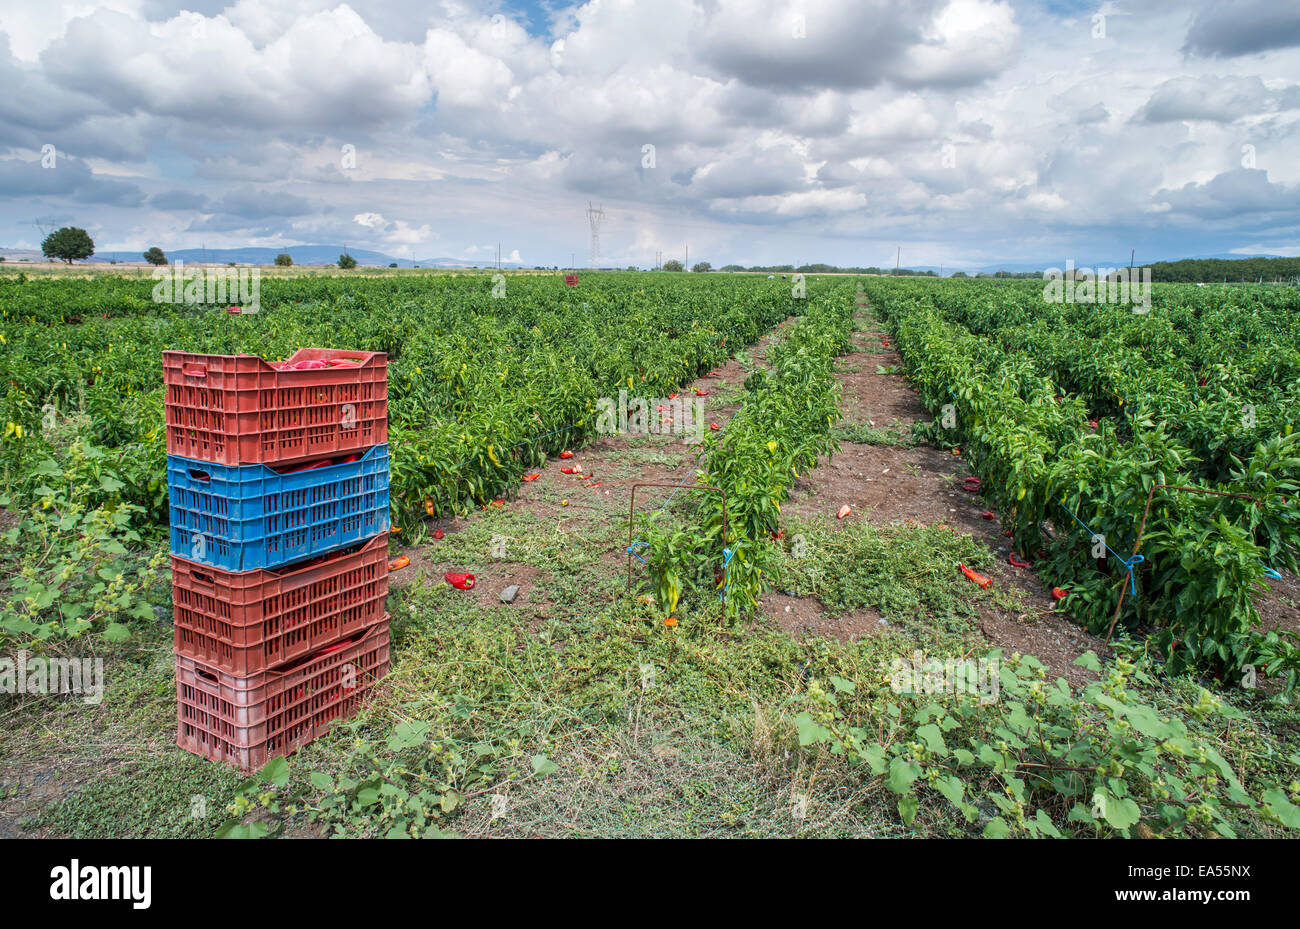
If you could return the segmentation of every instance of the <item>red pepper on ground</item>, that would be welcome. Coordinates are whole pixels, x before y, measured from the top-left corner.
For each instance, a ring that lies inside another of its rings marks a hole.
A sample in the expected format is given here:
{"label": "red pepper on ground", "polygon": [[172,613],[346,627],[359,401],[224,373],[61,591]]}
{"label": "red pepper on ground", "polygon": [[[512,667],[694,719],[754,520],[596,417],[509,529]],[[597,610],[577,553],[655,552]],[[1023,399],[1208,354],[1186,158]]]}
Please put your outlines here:
{"label": "red pepper on ground", "polygon": [[996,514],[992,511],[985,511],[981,516],[986,520],[992,520],[996,519]]}
{"label": "red pepper on ground", "polygon": [[963,564],[959,563],[958,567],[960,568],[964,575],[982,589],[989,589],[992,585],[992,580],[970,569]]}
{"label": "red pepper on ground", "polygon": [[446,572],[444,575],[445,580],[452,586],[458,589],[467,590],[473,588],[475,580],[473,573]]}
{"label": "red pepper on ground", "polygon": [[560,453],[559,457],[562,459],[571,459],[575,454],[571,451],[565,450]]}
{"label": "red pepper on ground", "polygon": [[1053,599],[1059,601],[1068,595],[1069,591],[1058,587],[1053,587],[1051,592]]}
{"label": "red pepper on ground", "polygon": [[436,540],[441,540],[445,534],[443,529],[439,528],[432,533],[432,537]]}
{"label": "red pepper on ground", "polygon": [[1021,561],[1015,552],[1008,553],[1008,563],[1017,568],[1027,568],[1032,567],[1032,563],[1027,561]]}
{"label": "red pepper on ground", "polygon": [[540,472],[536,473],[523,475],[522,480],[528,482],[536,481],[540,476]]}

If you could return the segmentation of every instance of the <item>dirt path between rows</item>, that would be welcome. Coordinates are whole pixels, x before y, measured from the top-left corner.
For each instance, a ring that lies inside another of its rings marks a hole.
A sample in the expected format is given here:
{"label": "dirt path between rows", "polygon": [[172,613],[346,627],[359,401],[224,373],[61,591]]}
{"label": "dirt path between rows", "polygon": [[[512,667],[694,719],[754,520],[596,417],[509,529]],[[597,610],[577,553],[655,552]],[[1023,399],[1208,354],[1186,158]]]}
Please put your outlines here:
{"label": "dirt path between rows", "polygon": [[[990,644],[1006,651],[1033,654],[1050,667],[1052,674],[1078,684],[1085,676],[1072,661],[1088,649],[1105,655],[1109,648],[1057,611],[1033,569],[1016,569],[1007,564],[1008,545],[998,522],[984,519],[982,499],[960,490],[961,479],[969,473],[960,459],[931,446],[861,444],[844,441],[836,454],[797,481],[786,511],[806,520],[831,517],[843,502],[853,506],[854,517],[880,527],[896,524],[944,525],[973,536],[992,549],[998,566],[989,572],[996,585],[1010,585],[1023,593],[1024,609],[1013,614],[992,605],[983,610],[978,627]],[[620,578],[626,569],[626,525],[631,486],[638,482],[692,483],[700,450],[674,436],[630,436],[621,434],[596,440],[576,450],[573,459],[550,459],[507,505],[537,520],[574,522],[575,540],[592,541],[591,534],[603,536],[601,558]],[[901,362],[896,352],[881,345],[889,336],[864,318],[865,329],[853,333],[854,350],[837,360],[843,422],[908,433],[913,423],[930,418],[905,378],[896,373],[876,373],[879,365],[888,372]],[[845,640],[890,633],[879,614],[869,609],[832,617],[815,598],[791,596],[776,590],[760,601],[763,620],[780,626],[792,635],[823,635]],[[780,332],[779,328],[752,347],[744,359],[735,359],[680,390],[683,397],[694,398],[696,390],[706,391],[707,420],[724,428],[739,407],[745,378]],[[483,607],[501,604],[500,592],[512,584],[521,588],[514,602],[546,616],[559,607],[539,592],[540,570],[518,562],[485,560],[469,567],[477,574],[473,598]],[[443,572],[468,567],[438,559],[438,542],[428,541],[404,550],[412,565],[391,576],[392,587],[442,583]],[[637,490],[637,511],[658,507],[671,491],[653,488]],[[430,522],[450,536],[471,524],[469,518]],[[563,474],[561,468],[577,466],[582,474]],[[584,527],[596,527],[599,532],[583,534]]]}
{"label": "dirt path between rows", "polygon": [[[961,490],[961,480],[971,474],[960,457],[928,445],[874,445],[842,441],[832,460],[820,459],[818,466],[795,484],[789,511],[805,519],[828,518],[847,502],[855,511],[851,519],[864,519],[874,526],[909,524],[947,526],[983,541],[996,555],[996,567],[987,572],[996,585],[1011,586],[1022,593],[1025,610],[1012,614],[991,605],[981,614],[980,629],[990,644],[1010,653],[1032,654],[1050,667],[1052,676],[1064,676],[1074,685],[1086,679],[1083,671],[1072,662],[1089,649],[1104,656],[1110,648],[1055,609],[1049,593],[1032,569],[1017,569],[1008,564],[1009,544],[998,521],[983,518],[987,508],[981,497]],[[860,424],[908,435],[913,423],[931,419],[910,384],[899,372],[901,361],[883,328],[863,316],[861,330],[852,334],[856,350],[838,359],[843,424]],[[878,614],[855,613],[840,620],[827,617],[818,604],[797,603],[808,598],[781,597],[772,615],[784,628],[836,635],[885,634],[888,630],[878,622]]]}
{"label": "dirt path between rows", "polygon": [[[576,449],[571,459],[551,458],[537,470],[537,479],[519,485],[516,496],[505,504],[538,520],[571,522],[576,538],[590,543],[592,535],[604,535],[609,544],[600,557],[621,574],[626,571],[626,527],[633,485],[640,483],[693,484],[701,456],[701,445],[687,441],[688,434],[638,435],[618,434],[597,438]],[[698,399],[704,406],[703,432],[724,428],[741,405],[745,379],[780,333],[780,326],[743,352],[665,398],[646,397],[650,417],[659,421],[670,412],[672,401],[692,402]],[[474,598],[481,606],[500,605],[502,591],[513,584],[521,588],[514,602],[548,613],[556,605],[537,595],[533,584],[541,575],[536,567],[512,561],[484,559],[471,566],[475,574]],[[401,550],[412,561],[409,566],[390,576],[390,588],[399,589],[415,584],[442,583],[443,572],[467,570],[466,565],[438,559],[438,541],[430,540]],[[652,487],[636,490],[637,513],[658,509],[678,490]],[[465,529],[477,515],[426,521],[430,532],[440,528],[448,538]],[[580,473],[564,474],[565,468],[580,468]],[[599,533],[583,532],[595,526]]]}

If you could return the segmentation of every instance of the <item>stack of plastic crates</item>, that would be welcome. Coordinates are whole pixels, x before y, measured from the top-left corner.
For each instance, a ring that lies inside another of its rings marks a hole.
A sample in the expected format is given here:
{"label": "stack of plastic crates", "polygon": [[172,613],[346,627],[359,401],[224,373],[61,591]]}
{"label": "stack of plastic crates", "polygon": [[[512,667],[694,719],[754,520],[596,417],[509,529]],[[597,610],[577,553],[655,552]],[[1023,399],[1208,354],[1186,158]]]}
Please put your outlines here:
{"label": "stack of plastic crates", "polygon": [[196,754],[252,770],[313,740],[334,721],[349,716],[389,666],[387,544],[389,512],[386,355],[380,353],[303,348],[281,364],[254,357],[163,352],[178,706],[178,746]]}

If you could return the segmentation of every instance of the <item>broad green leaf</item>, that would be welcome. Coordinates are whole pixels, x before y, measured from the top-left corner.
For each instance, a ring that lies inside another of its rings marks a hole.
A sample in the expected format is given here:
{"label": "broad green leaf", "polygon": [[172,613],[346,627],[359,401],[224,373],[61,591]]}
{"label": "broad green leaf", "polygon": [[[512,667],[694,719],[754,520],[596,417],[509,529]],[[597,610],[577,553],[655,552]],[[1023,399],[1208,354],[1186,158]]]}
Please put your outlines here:
{"label": "broad green leaf", "polygon": [[1107,799],[1104,805],[1104,818],[1115,830],[1126,831],[1140,820],[1140,811],[1137,805],[1131,798],[1116,798],[1112,796]]}
{"label": "broad green leaf", "polygon": [[1293,805],[1284,792],[1276,787],[1265,791],[1262,798],[1266,806],[1278,819],[1285,826],[1291,829],[1300,829],[1300,807]]}
{"label": "broad green leaf", "polygon": [[814,722],[810,714],[804,712],[795,716],[795,723],[797,728],[800,747],[806,747],[827,738],[829,734],[828,730],[823,726]]}
{"label": "broad green leaf", "polygon": [[1005,838],[1010,834],[1009,826],[1002,817],[993,817],[986,825],[982,834],[984,838],[996,839]]}
{"label": "broad green leaf", "polygon": [[915,761],[896,756],[891,759],[889,767],[889,776],[885,785],[892,791],[898,794],[905,794],[910,790],[913,782],[921,775],[922,769]]}
{"label": "broad green leaf", "polygon": [[431,727],[430,723],[423,721],[404,721],[396,725],[387,743],[389,750],[396,751],[418,745],[423,743]]}
{"label": "broad green leaf", "polygon": [[916,813],[919,806],[919,798],[914,794],[909,794],[900,798],[898,802],[898,811],[906,826],[911,827]]}
{"label": "broad green leaf", "polygon": [[531,759],[531,764],[534,774],[540,777],[543,777],[553,773],[558,769],[558,765],[542,754],[534,754]]}
{"label": "broad green leaf", "polygon": [[954,775],[948,775],[935,780],[932,786],[943,796],[956,806],[960,807],[965,787],[964,781]]}
{"label": "broad green leaf", "polygon": [[1035,821],[1040,829],[1049,836],[1056,838],[1062,838],[1062,836],[1044,810],[1040,809],[1036,811]]}
{"label": "broad green leaf", "polygon": [[283,786],[288,782],[289,774],[289,765],[287,759],[281,756],[271,759],[261,770],[258,775],[258,780],[263,783],[270,783],[277,787]]}

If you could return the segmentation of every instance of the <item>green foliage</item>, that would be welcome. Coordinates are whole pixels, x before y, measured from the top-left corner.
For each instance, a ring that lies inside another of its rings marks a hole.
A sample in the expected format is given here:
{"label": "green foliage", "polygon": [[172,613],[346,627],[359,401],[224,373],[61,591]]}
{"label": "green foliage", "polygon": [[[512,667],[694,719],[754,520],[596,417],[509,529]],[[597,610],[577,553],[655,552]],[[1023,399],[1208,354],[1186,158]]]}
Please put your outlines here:
{"label": "green foliage", "polygon": [[143,257],[150,265],[159,266],[167,265],[168,261],[162,249],[158,247],[152,247],[143,253]]}
{"label": "green foliage", "polygon": [[[129,636],[128,619],[152,620],[154,611],[146,598],[166,560],[162,550],[149,555],[139,532],[134,527],[144,508],[123,501],[119,493],[125,485],[105,464],[105,452],[80,438],[71,445],[64,460],[45,459],[33,471],[35,501],[0,538],[0,554],[6,559],[11,575],[0,612],[0,638],[39,639],[74,637],[93,629],[112,640]],[[0,506],[10,506],[11,499],[0,496]]]}
{"label": "green foliage", "polygon": [[877,427],[861,422],[837,424],[831,431],[831,437],[838,442],[884,446],[903,447],[912,447],[919,443],[909,432]]}
{"label": "green foliage", "polygon": [[955,568],[959,562],[980,570],[988,567],[992,560],[989,550],[969,535],[937,526],[876,528],[864,521],[839,526],[790,524],[782,543],[790,553],[781,568],[782,587],[798,596],[814,596],[833,614],[868,608],[877,610],[893,622],[956,614],[970,597],[991,597],[975,588]]}
{"label": "green foliage", "polygon": [[699,534],[691,528],[678,524],[671,528],[665,528],[661,525],[674,519],[676,514],[671,511],[660,510],[643,516],[640,521],[637,536],[644,546],[638,549],[638,555],[646,561],[650,591],[666,616],[674,615],[687,589],[708,589],[704,575],[712,561],[708,552],[700,549],[701,541]]}
{"label": "green foliage", "polygon": [[[1156,292],[1152,313],[1135,313],[1127,304],[1047,304],[1037,285],[873,281],[868,286],[873,306],[892,323],[904,365],[936,419],[925,433],[940,444],[960,446],[966,462],[982,481],[981,493],[1011,531],[1017,551],[1036,559],[1047,582],[1071,591],[1064,606],[1093,632],[1107,632],[1124,594],[1120,625],[1155,627],[1156,642],[1174,667],[1207,666],[1234,671],[1250,660],[1254,606],[1266,564],[1295,569],[1300,530],[1300,440],[1292,425],[1300,389],[1300,357],[1293,345],[1300,332],[1289,297],[1270,292],[1244,306],[1235,295],[1168,286]],[[1156,486],[1131,584],[1123,562],[1134,550],[1150,490],[1157,485],[1190,486],[1211,495]]]}
{"label": "green foliage", "polygon": [[1151,265],[1152,281],[1167,282],[1248,282],[1281,280],[1293,282],[1300,277],[1300,258],[1244,258],[1240,259],[1187,259],[1170,262],[1156,262]]}
{"label": "green foliage", "polygon": [[748,393],[741,408],[719,436],[710,436],[703,481],[726,491],[725,534],[722,495],[707,495],[700,505],[698,550],[719,553],[717,566],[720,571],[723,546],[733,553],[729,564],[727,606],[730,613],[753,610],[759,596],[774,583],[774,552],[769,538],[779,529],[781,503],[789,499],[790,487],[801,472],[813,468],[821,455],[829,456],[837,446],[829,431],[839,416],[840,388],[833,371],[834,358],[848,349],[853,307],[848,293],[839,293],[809,303],[807,315],[783,327],[786,331],[767,353],[771,368],[757,371],[746,382]]}
{"label": "green foliage", "polygon": [[929,694],[928,683],[938,672],[924,665],[925,683],[906,677],[907,694],[883,685],[876,692],[887,705],[883,730],[861,728],[840,706],[845,694],[856,691],[856,683],[832,677],[830,690],[815,681],[808,689],[806,710],[795,717],[800,745],[842,755],[897,797],[899,816],[910,826],[922,805],[939,804],[954,810],[985,837],[1150,836],[1236,836],[1246,816],[1289,830],[1300,828],[1300,784],[1292,783],[1290,793],[1273,787],[1252,799],[1222,755],[1188,723],[1192,720],[1240,718],[1242,713],[1204,690],[1177,715],[1165,716],[1140,699],[1137,692],[1153,683],[1145,667],[1122,658],[1105,670],[1091,652],[1076,662],[1102,675],[1076,695],[1062,679],[1048,684],[1045,667],[1034,658],[1016,656],[996,668],[998,695],[990,700],[987,693]]}
{"label": "green foliage", "polygon": [[357,267],[357,262],[355,258],[347,254],[341,254],[338,260],[338,267],[342,269],[351,269]]}
{"label": "green foliage", "polygon": [[231,799],[240,779],[238,773],[228,767],[180,753],[123,758],[120,768],[100,775],[42,812],[27,825],[73,838],[141,837],[146,838],[204,838],[212,836],[221,807]]}
{"label": "green foliage", "polygon": [[[1275,629],[1264,633],[1252,632],[1249,641],[1249,655],[1255,671],[1270,679],[1281,681],[1281,688],[1274,698],[1279,702],[1288,703],[1293,699],[1297,685],[1300,681],[1300,634],[1288,629]],[[1248,678],[1245,682],[1251,686],[1257,686],[1257,681]]]}
{"label": "green foliage", "polygon": [[48,235],[42,242],[41,247],[42,252],[47,258],[64,261],[70,264],[75,260],[85,260],[94,254],[94,242],[85,230],[77,227],[63,227]]}
{"label": "green foliage", "polygon": [[291,255],[286,252],[282,252],[275,256],[274,263],[277,267],[289,267],[293,265],[293,261]]}
{"label": "green foliage", "polygon": [[684,270],[683,263],[675,259],[671,259],[663,263],[662,268],[663,271],[680,272]]}

